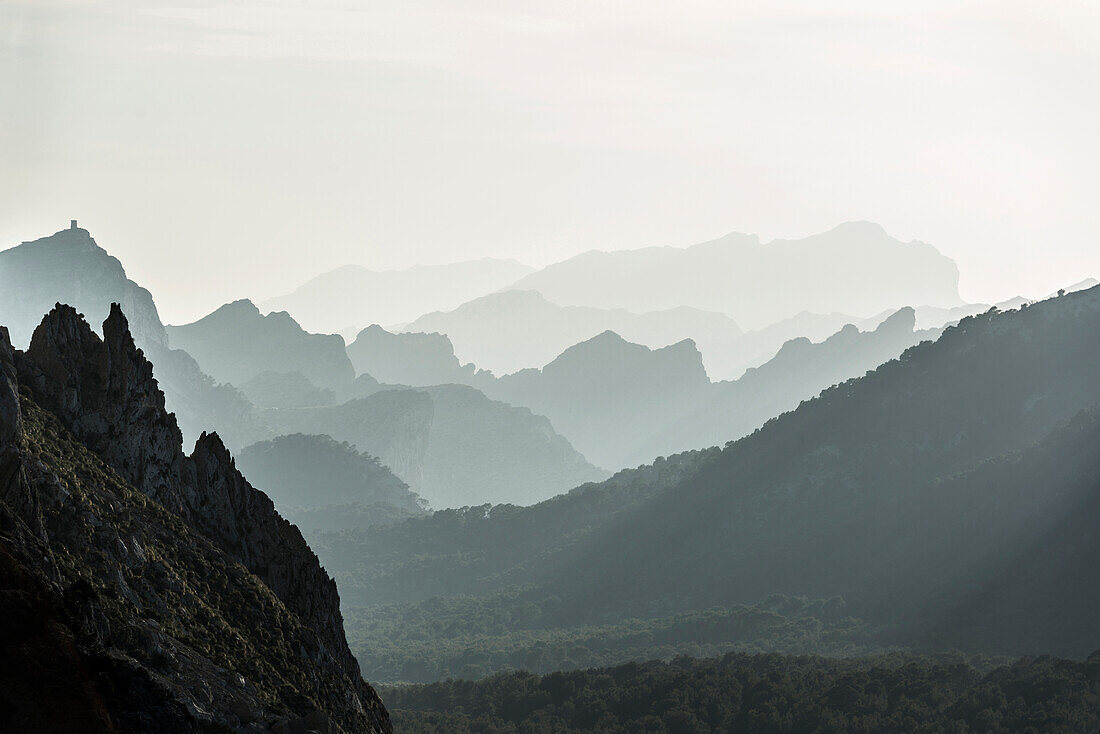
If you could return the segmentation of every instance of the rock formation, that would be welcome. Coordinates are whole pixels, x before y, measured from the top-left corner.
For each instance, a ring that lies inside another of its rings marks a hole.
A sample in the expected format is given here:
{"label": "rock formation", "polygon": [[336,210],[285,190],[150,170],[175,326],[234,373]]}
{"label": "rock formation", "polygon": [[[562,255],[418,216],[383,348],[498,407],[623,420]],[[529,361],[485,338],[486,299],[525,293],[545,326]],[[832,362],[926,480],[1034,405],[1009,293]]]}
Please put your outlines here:
{"label": "rock formation", "polygon": [[[217,434],[203,434],[190,457],[183,453],[182,437],[142,351],[137,349],[119,305],[113,304],[100,340],[74,308],[57,304],[35,331],[26,354],[12,350],[5,330],[0,335],[0,581],[7,592],[0,604],[27,612],[27,603],[58,620],[45,644],[52,645],[58,674],[76,678],[93,671],[70,695],[85,716],[72,730],[117,730],[204,731],[213,729],[360,732],[389,732],[388,716],[374,692],[363,680],[345,639],[336,588],[296,528],[277,514],[269,498],[246,482]],[[25,704],[12,729],[37,730],[35,707]],[[30,689],[47,704],[52,688],[46,684]]]}

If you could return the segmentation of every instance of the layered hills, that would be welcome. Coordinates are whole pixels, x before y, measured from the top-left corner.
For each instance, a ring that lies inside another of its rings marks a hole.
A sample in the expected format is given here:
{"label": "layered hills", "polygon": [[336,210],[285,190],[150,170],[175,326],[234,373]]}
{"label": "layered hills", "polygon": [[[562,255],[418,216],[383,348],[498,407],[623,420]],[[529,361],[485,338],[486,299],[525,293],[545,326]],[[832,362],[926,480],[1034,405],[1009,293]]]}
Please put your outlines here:
{"label": "layered hills", "polygon": [[[85,229],[70,229],[0,252],[0,323],[8,322],[25,347],[40,316],[56,302],[71,303],[80,313],[107,315],[111,302],[131,303],[137,316],[134,340],[152,362],[157,381],[188,442],[208,430],[216,430],[230,448],[238,449],[287,434],[330,435],[378,458],[435,506],[504,500],[532,502],[605,474],[588,463],[540,417],[488,399],[474,391],[440,389],[434,397],[408,390],[372,398],[383,386],[369,374],[356,374],[340,336],[310,334],[286,313],[263,314],[247,299],[228,304],[192,325],[165,328],[149,293],[128,278],[120,262],[97,245]],[[393,372],[422,362],[415,344],[393,363]],[[299,452],[318,451],[314,464],[327,455],[320,443],[298,445]],[[387,517],[400,517],[405,510],[401,503],[387,509]],[[480,483],[481,467],[489,467],[487,482]]]}
{"label": "layered hills", "polygon": [[508,290],[479,297],[451,311],[425,314],[403,327],[406,332],[436,332],[446,335],[454,345],[458,358],[500,375],[547,364],[567,348],[611,330],[628,341],[653,348],[661,347],[687,339],[693,339],[708,356],[713,354],[719,363],[741,334],[740,327],[727,316],[684,307],[638,314],[621,309],[604,309],[585,306],[559,306],[535,291]]}
{"label": "layered hills", "polygon": [[134,731],[255,731],[271,729],[389,732],[388,716],[373,690],[363,681],[345,639],[336,588],[294,526],[278,515],[268,497],[245,481],[217,434],[202,434],[190,456],[183,452],[181,433],[118,305],[113,306],[98,337],[73,307],[57,305],[34,331],[26,353],[11,349],[6,330],[0,329],[0,576],[5,593],[0,596],[12,646],[3,672],[6,695],[4,718],[7,730]]}
{"label": "layered hills", "polygon": [[539,414],[487,398],[481,391],[464,385],[445,385],[421,389],[385,388],[339,405],[272,412],[267,416],[276,433],[324,433],[377,457],[435,508],[454,507],[504,501],[527,504],[545,499],[583,483],[607,477],[607,473],[591,464]]}
{"label": "layered hills", "polygon": [[727,315],[744,328],[755,330],[803,311],[818,313],[838,312],[866,316],[908,305],[959,306],[957,266],[930,245],[918,241],[902,242],[888,235],[881,226],[868,222],[849,222],[824,233],[797,240],[776,240],[763,244],[756,236],[735,234],[687,248],[658,247],[616,252],[587,252],[521,278],[511,288],[537,291],[552,302],[563,305],[624,308],[638,313],[686,306]]}
{"label": "layered hills", "polygon": [[615,469],[639,464],[659,455],[726,443],[749,433],[765,421],[795,407],[831,385],[863,374],[924,339],[936,337],[938,330],[915,331],[913,310],[904,308],[886,319],[873,331],[862,332],[850,324],[818,344],[804,337],[787,342],[773,358],[734,381],[710,382],[694,342],[684,341],[657,350],[631,343],[610,331],[570,348],[540,370],[528,369],[493,380],[483,375],[473,382],[490,396],[541,413],[586,456],[599,465]]}
{"label": "layered hills", "polygon": [[240,451],[237,460],[240,470],[247,475],[252,483],[271,497],[280,513],[307,532],[314,529],[336,530],[367,527],[425,514],[424,502],[375,457],[358,451],[347,442],[339,442],[326,435],[291,434],[254,444]]}
{"label": "layered hills", "polygon": [[[1094,522],[1100,483],[1100,289],[1095,288],[1006,312],[993,311],[967,318],[865,375],[836,385],[722,449],[677,455],[530,508],[489,507],[408,521],[373,535],[324,536],[317,547],[356,601],[383,595],[402,606],[372,611],[390,621],[388,638],[452,625],[420,648],[410,641],[405,647],[443,675],[454,675],[474,649],[494,651],[494,661],[521,659],[562,646],[559,668],[590,652],[609,662],[629,645],[629,657],[689,650],[706,638],[710,654],[756,643],[743,614],[765,620],[772,607],[751,611],[776,595],[796,600],[818,621],[803,626],[781,612],[785,651],[901,644],[927,650],[951,646],[987,653],[1052,653],[1083,658],[1096,647],[1094,559],[1100,545]],[[365,650],[375,638],[357,622],[366,611],[351,611],[351,638]],[[497,634],[473,622],[498,616],[524,620]],[[379,670],[400,671],[401,651],[391,649],[385,661],[362,654]],[[677,639],[673,631],[694,627],[696,635]],[[683,640],[679,648],[661,647],[660,639]],[[400,561],[416,547],[415,565]],[[835,627],[846,616],[859,625]]]}

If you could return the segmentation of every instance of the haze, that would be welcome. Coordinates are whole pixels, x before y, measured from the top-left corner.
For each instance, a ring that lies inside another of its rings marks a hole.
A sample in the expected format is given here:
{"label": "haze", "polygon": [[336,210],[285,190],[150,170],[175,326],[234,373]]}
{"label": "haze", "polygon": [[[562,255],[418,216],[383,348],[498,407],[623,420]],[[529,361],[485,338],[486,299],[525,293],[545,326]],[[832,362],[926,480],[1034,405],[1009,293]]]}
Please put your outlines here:
{"label": "haze", "polygon": [[290,291],[310,276],[351,262],[379,270],[492,256],[542,266],[583,251],[693,244],[737,230],[771,238],[806,236],[858,218],[879,222],[896,238],[927,240],[959,263],[963,299],[991,302],[1018,294],[1040,296],[1100,271],[1096,201],[1100,196],[1100,101],[1100,8],[1095,2],[922,4],[920,14],[883,9],[883,3],[616,3],[268,2],[218,3],[54,2],[7,0],[0,8],[0,246],[7,247],[81,220],[155,294],[165,322],[188,322],[237,297],[261,299]]}

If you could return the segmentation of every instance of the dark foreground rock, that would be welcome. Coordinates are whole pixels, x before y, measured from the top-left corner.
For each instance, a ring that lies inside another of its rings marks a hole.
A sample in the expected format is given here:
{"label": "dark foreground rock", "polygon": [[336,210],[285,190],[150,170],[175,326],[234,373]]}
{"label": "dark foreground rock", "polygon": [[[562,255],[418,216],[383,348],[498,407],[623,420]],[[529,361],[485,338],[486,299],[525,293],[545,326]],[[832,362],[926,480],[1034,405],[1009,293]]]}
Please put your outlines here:
{"label": "dark foreground rock", "polygon": [[6,331],[0,330],[0,617],[5,618],[0,676],[0,729],[7,731],[263,731],[390,732],[389,718],[375,692],[363,681],[345,640],[336,588],[294,526],[279,516],[267,496],[251,487],[216,434],[203,434],[190,457],[183,453],[181,436],[142,352],[135,347],[121,309],[113,307],[99,339],[75,310],[58,304],[38,327],[25,354],[12,349]]}

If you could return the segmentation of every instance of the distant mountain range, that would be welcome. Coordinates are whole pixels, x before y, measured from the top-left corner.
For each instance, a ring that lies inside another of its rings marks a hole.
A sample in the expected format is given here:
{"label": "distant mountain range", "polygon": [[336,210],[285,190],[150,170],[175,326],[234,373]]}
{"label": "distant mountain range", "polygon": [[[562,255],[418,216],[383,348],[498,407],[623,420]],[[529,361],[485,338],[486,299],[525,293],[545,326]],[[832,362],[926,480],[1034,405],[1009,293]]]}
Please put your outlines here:
{"label": "distant mountain range", "polygon": [[683,307],[660,312],[637,314],[621,309],[605,309],[582,306],[558,306],[536,291],[507,290],[475,299],[450,312],[437,312],[424,315],[403,327],[406,332],[437,332],[449,337],[460,360],[501,375],[532,367],[542,367],[570,347],[607,331],[613,331],[628,341],[654,348],[661,347],[686,339],[693,339],[697,344],[714,345],[714,352],[733,342],[742,334],[735,322],[725,315]]}
{"label": "distant mountain range", "polygon": [[[686,248],[656,247],[610,252],[591,251],[535,271],[514,261],[483,260],[378,273],[352,264],[314,278],[290,294],[260,302],[263,311],[287,310],[307,331],[353,334],[372,324],[418,332],[441,332],[451,336],[461,359],[501,374],[546,363],[566,347],[610,329],[633,341],[655,347],[692,337],[707,355],[709,341],[721,341],[742,328],[755,331],[804,312],[849,315],[846,322],[910,305],[949,308],[959,305],[957,266],[930,245],[917,241],[905,243],[889,236],[879,225],[868,222],[850,222],[809,238],[761,243],[756,236],[736,234]],[[613,313],[578,311],[552,313],[533,296],[503,296],[483,304],[476,299],[509,290],[536,292],[560,307],[588,307]],[[505,329],[518,357],[514,357],[488,332],[494,325]],[[531,327],[524,333],[521,323],[498,313],[509,308],[520,308]],[[714,357],[719,377],[733,377],[719,356]],[[436,313],[454,310],[475,300],[450,319]],[[548,345],[541,346],[534,334],[545,331]],[[463,331],[456,321],[482,322]]]}
{"label": "distant mountain range", "polygon": [[[743,332],[729,316],[684,307],[636,315],[623,309],[603,309],[580,306],[557,306],[535,291],[503,291],[473,300],[452,311],[428,314],[403,327],[406,334],[430,332],[447,337],[454,344],[455,361],[469,362],[500,376],[528,368],[541,368],[568,348],[610,330],[630,342],[656,349],[690,338],[701,353],[707,373],[712,380],[732,379],[770,359],[787,340],[803,337],[819,342],[849,323],[871,329],[889,314],[864,319],[841,313],[817,314],[803,312],[756,331]],[[929,321],[938,314],[929,313]]]}
{"label": "distant mountain range", "polygon": [[864,317],[908,305],[959,306],[957,266],[930,245],[917,241],[905,243],[890,237],[881,226],[868,222],[849,222],[824,233],[797,240],[777,240],[762,244],[756,236],[737,234],[687,248],[658,247],[614,252],[589,252],[547,267],[520,279],[511,288],[537,291],[555,304],[625,309],[637,312],[669,309],[683,306],[726,314],[744,328],[756,330],[804,311],[819,313],[840,312]]}
{"label": "distant mountain range", "polygon": [[656,456],[725,443],[745,435],[770,419],[817,395],[823,389],[865,373],[921,341],[938,336],[939,330],[915,331],[913,309],[903,309],[883,321],[874,331],[862,332],[850,324],[818,344],[804,337],[788,341],[771,360],[731,382],[710,382],[695,344],[688,340],[656,350],[630,343],[611,331],[569,348],[541,370],[528,369],[493,380],[481,374],[473,382],[491,397],[546,415],[560,432],[596,464],[613,469],[635,466]]}
{"label": "distant mountain range", "polygon": [[315,277],[290,293],[262,301],[259,305],[266,311],[287,311],[308,331],[323,333],[341,333],[350,328],[358,329],[374,323],[395,324],[407,322],[428,311],[452,309],[469,300],[507,286],[533,270],[517,261],[486,258],[445,265],[417,266],[402,270],[374,271],[358,265],[348,265]]}

